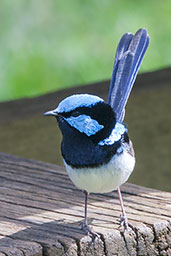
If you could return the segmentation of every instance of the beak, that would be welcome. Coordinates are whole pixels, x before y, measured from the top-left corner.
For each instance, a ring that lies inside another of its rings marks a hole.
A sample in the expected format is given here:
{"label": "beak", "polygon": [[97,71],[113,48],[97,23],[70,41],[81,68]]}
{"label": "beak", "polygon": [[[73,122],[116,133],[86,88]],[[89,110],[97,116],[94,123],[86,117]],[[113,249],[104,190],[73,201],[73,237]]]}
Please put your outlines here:
{"label": "beak", "polygon": [[45,116],[58,116],[58,113],[53,110],[49,111],[48,111],[43,114]]}

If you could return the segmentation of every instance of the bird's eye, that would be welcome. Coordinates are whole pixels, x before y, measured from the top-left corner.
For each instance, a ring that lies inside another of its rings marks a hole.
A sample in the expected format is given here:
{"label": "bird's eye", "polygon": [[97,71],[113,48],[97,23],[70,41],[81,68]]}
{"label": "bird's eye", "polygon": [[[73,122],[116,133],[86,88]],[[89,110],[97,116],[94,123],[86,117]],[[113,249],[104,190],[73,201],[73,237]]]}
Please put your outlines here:
{"label": "bird's eye", "polygon": [[74,117],[78,117],[80,114],[81,113],[77,110],[73,111],[72,111],[71,115]]}

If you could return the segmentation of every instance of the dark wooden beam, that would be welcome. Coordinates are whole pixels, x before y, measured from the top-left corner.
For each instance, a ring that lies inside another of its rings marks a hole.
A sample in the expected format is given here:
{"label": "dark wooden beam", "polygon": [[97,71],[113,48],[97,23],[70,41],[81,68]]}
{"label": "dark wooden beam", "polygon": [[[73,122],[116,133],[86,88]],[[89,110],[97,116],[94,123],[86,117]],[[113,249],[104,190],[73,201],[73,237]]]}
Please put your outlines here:
{"label": "dark wooden beam", "polygon": [[[86,85],[78,86],[63,90],[60,90],[55,92],[49,93],[45,95],[33,98],[26,98],[24,99],[5,102],[0,103],[0,124],[7,122],[11,120],[26,118],[28,116],[37,114],[41,114],[50,107],[55,107],[57,103],[58,103],[64,98],[75,93],[88,93],[97,95],[107,100],[108,91],[110,82],[110,80],[105,80],[107,81],[93,83]],[[162,87],[171,86],[171,68],[167,68],[161,70],[145,73],[138,75],[135,86],[134,85],[133,91],[145,89]]]}
{"label": "dark wooden beam", "polygon": [[[171,68],[161,70],[142,74],[138,76],[126,108],[126,117],[125,122],[128,126],[129,131],[129,135],[134,144],[137,162],[135,169],[129,180],[130,182],[141,185],[162,190],[171,191],[170,181],[171,177],[170,166],[170,146],[171,114],[170,116],[171,102],[170,98],[171,92]],[[45,117],[41,114],[46,111],[57,106],[60,100],[75,93],[90,93],[98,95],[107,100],[109,81],[104,81],[59,91],[38,97],[18,100],[8,102],[0,103],[0,151],[15,155],[22,156],[26,158],[30,158],[60,165],[64,164],[63,163],[60,152],[61,136],[55,119]]]}

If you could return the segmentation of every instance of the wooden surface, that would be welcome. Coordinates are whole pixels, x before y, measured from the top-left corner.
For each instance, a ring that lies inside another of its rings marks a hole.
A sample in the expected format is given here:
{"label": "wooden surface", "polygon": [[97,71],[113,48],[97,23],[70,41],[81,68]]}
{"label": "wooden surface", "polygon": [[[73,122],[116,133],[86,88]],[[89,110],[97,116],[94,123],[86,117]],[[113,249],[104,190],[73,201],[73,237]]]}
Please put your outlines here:
{"label": "wooden surface", "polygon": [[100,234],[100,238],[92,239],[84,235],[79,226],[83,220],[83,209],[84,205],[83,194],[77,189],[73,185],[69,179],[63,167],[36,161],[24,159],[1,153],[0,156],[0,256],[9,256],[13,255],[18,256],[47,256],[64,255],[81,256],[85,255],[89,256],[136,255],[171,255],[171,193],[154,190],[130,184],[125,184],[121,188],[125,205],[129,220],[135,227],[124,232],[119,226],[120,207],[116,192],[105,194],[94,194],[90,195],[88,203],[88,222],[94,230]]}

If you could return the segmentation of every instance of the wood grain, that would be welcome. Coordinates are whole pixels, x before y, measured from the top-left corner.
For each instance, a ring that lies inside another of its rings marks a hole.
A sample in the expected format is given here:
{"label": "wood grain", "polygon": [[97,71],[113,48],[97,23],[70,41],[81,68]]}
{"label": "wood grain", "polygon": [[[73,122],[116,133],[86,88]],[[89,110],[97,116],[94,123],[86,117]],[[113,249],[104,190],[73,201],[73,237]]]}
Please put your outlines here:
{"label": "wood grain", "polygon": [[84,199],[81,191],[74,187],[67,175],[64,168],[54,165],[0,153],[0,256],[11,255],[34,256],[73,255],[71,256],[96,255],[171,255],[171,193],[159,191],[130,184],[125,184],[121,188],[129,221],[133,224],[134,228],[124,232],[119,226],[120,207],[116,192],[105,194],[93,194],[89,196],[88,207],[88,221],[93,230],[99,233],[101,237],[94,240],[89,237],[85,236],[81,230],[80,225],[83,220]]}

